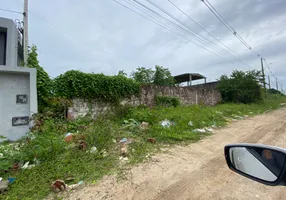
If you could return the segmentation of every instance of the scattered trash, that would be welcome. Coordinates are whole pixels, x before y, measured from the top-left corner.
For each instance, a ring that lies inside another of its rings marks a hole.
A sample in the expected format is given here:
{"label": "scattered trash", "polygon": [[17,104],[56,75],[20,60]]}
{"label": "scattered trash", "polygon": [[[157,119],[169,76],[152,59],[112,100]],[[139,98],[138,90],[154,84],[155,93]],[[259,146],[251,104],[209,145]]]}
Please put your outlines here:
{"label": "scattered trash", "polygon": [[35,121],[33,120],[31,120],[29,124],[29,128],[30,130],[34,128],[35,124]]}
{"label": "scattered trash", "polygon": [[56,180],[56,181],[52,183],[51,188],[55,193],[59,193],[58,192],[66,190],[66,185],[64,181],[62,180]]}
{"label": "scattered trash", "polygon": [[70,142],[73,138],[73,134],[71,133],[66,133],[64,140],[65,138],[65,142]]}
{"label": "scattered trash", "polygon": [[215,121],[211,127],[213,128],[217,128],[217,125]]}
{"label": "scattered trash", "polygon": [[11,185],[16,179],[17,178],[14,178],[8,177],[8,180]]}
{"label": "scattered trash", "polygon": [[199,129],[195,129],[194,132],[205,133],[209,132],[213,132],[214,130],[214,129],[206,127],[205,128]]}
{"label": "scattered trash", "polygon": [[161,124],[163,127],[167,127],[168,128],[173,125],[175,125],[173,124],[175,123],[170,121],[166,119],[162,121]]}
{"label": "scattered trash", "polygon": [[80,140],[79,142],[78,140],[78,145],[79,149],[85,151],[87,148],[87,143],[84,141]]}
{"label": "scattered trash", "polygon": [[97,152],[97,148],[96,147],[92,147],[89,152],[92,153],[93,153]]}
{"label": "scattered trash", "polygon": [[77,184],[67,185],[66,184],[66,188],[68,191],[76,189],[80,186],[84,184],[84,182],[82,181],[78,182]]}
{"label": "scattered trash", "polygon": [[121,147],[120,151],[122,156],[126,157],[128,153],[128,148],[126,144],[123,144]]}
{"label": "scattered trash", "polygon": [[120,140],[119,143],[124,143],[129,139],[126,138],[124,138]]}
{"label": "scattered trash", "polygon": [[0,183],[3,179],[2,176],[1,178],[0,176]]}
{"label": "scattered trash", "polygon": [[194,132],[206,133],[207,131],[204,129],[195,129]]}
{"label": "scattered trash", "polygon": [[156,140],[153,138],[148,138],[147,141],[151,143],[156,143]]}
{"label": "scattered trash", "polygon": [[128,161],[129,160],[128,157],[121,157],[123,156],[119,157],[119,160],[124,161]]}
{"label": "scattered trash", "polygon": [[7,180],[5,181],[0,181],[0,194],[6,192],[8,189],[9,181]]}
{"label": "scattered trash", "polygon": [[30,162],[29,161],[25,163],[22,167],[22,169],[30,169],[36,166],[34,165],[36,164],[31,164],[29,165]]}
{"label": "scattered trash", "polygon": [[212,132],[215,131],[211,128],[206,128],[204,129],[208,132]]}
{"label": "scattered trash", "polygon": [[194,126],[192,121],[189,121],[188,125],[190,126]]}
{"label": "scattered trash", "polygon": [[102,152],[102,156],[105,157],[108,155],[108,154],[106,150],[103,150]]}
{"label": "scattered trash", "polygon": [[149,124],[150,123],[146,122],[143,121],[140,126],[142,128],[140,129],[147,130],[149,126]]}
{"label": "scattered trash", "polygon": [[14,163],[13,166],[13,171],[16,171],[20,169],[20,165],[18,163]]}

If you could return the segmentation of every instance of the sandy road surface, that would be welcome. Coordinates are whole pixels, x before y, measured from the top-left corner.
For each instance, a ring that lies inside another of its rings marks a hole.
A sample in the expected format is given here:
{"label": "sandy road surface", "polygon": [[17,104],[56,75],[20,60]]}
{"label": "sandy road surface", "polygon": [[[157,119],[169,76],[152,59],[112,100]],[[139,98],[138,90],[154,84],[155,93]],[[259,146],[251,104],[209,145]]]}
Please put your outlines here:
{"label": "sandy road surface", "polygon": [[146,163],[132,169],[128,180],[118,183],[114,177],[107,177],[98,184],[94,186],[90,186],[76,192],[69,197],[69,199],[81,200],[88,199],[110,199],[123,200],[127,199],[142,200],[159,200],[164,199],[168,200],[193,199],[198,199],[202,200],[209,199],[244,200],[246,199],[281,200],[286,199],[286,187],[274,187],[266,186],[252,181],[236,174],[228,169],[224,159],[223,149],[226,144],[244,142],[268,144],[286,148],[286,144],[285,140],[286,134],[286,107],[269,113],[233,123],[227,127],[216,131],[213,135],[208,137],[197,143],[188,146],[172,148],[169,153],[160,154],[154,157],[152,162]]}

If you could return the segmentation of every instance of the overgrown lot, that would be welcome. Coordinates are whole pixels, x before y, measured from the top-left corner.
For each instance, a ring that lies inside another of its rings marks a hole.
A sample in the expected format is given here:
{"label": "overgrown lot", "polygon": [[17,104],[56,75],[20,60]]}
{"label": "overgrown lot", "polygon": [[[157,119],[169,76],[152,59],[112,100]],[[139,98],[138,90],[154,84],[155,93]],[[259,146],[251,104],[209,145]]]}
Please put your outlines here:
{"label": "overgrown lot", "polygon": [[[164,145],[188,143],[195,142],[207,135],[212,134],[213,129],[221,127],[234,120],[238,120],[255,115],[264,113],[266,111],[279,108],[281,103],[286,101],[285,97],[276,96],[272,96],[260,104],[223,104],[212,107],[208,107],[197,105],[193,106],[161,107],[150,109],[143,107],[132,108],[126,107],[117,108],[115,114],[106,115],[93,120],[87,117],[73,121],[57,120],[49,118],[40,118],[38,126],[20,142],[1,144],[0,149],[0,176],[5,180],[9,177],[13,177],[17,179],[9,186],[9,191],[4,195],[0,196],[1,199],[42,199],[48,195],[51,191],[50,187],[51,183],[57,179],[65,180],[73,178],[71,183],[76,183],[82,180],[86,183],[95,184],[104,175],[112,173],[120,174],[124,168],[143,161],[149,158],[151,154],[157,151]],[[119,140],[126,138],[131,142],[127,145],[127,151],[122,156],[122,145]],[[65,136],[68,132],[73,133],[73,139],[70,143],[65,141]],[[21,165],[29,161],[30,169],[21,169]]]}

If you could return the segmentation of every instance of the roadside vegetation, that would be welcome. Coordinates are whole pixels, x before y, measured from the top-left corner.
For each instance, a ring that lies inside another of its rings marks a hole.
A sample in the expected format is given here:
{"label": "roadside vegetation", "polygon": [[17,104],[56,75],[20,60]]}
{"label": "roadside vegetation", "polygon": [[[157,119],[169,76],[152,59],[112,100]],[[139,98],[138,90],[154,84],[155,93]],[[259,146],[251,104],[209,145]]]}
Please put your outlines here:
{"label": "roadside vegetation", "polygon": [[[114,101],[126,96],[138,94],[139,82],[153,84],[160,79],[164,80],[161,85],[175,85],[167,69],[157,66],[155,71],[139,68],[133,74],[134,79],[129,79],[123,71],[119,72],[118,76],[109,77],[96,74],[86,74],[76,71],[70,71],[51,81],[45,72],[44,77],[38,84],[40,99],[41,113],[35,116],[33,129],[21,140],[13,143],[6,142],[0,145],[0,175],[5,181],[9,178],[15,178],[14,182],[9,185],[9,190],[4,194],[0,194],[0,199],[42,199],[51,193],[51,186],[52,182],[59,179],[70,185],[83,181],[88,184],[96,184],[99,179],[108,174],[116,174],[122,178],[125,170],[134,165],[150,159],[152,154],[160,151],[161,147],[193,143],[213,133],[216,129],[225,126],[229,123],[279,108],[282,102],[286,102],[285,95],[269,93],[265,99],[257,80],[257,73],[251,72],[235,72],[229,77],[221,76],[221,83],[218,88],[222,94],[224,103],[213,107],[209,107],[202,105],[185,106],[180,104],[179,100],[173,97],[156,97],[156,106],[151,109],[144,106],[133,107],[121,106],[115,101],[115,109],[110,112],[95,119],[90,115],[74,120],[68,120],[63,117],[70,102],[69,98],[83,95],[87,98],[93,98],[98,96],[104,101]],[[40,84],[45,84],[54,89],[47,90]],[[29,61],[35,66],[40,67],[36,61]]]}

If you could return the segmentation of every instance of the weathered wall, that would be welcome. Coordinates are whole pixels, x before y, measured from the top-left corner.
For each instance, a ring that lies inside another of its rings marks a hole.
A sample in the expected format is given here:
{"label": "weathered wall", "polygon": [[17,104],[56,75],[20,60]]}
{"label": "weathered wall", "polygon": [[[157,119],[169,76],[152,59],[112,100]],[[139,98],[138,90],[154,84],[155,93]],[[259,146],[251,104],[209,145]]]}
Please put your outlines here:
{"label": "weathered wall", "polygon": [[[154,106],[154,98],[156,95],[167,96],[173,96],[179,98],[182,104],[187,105],[202,104],[212,106],[217,104],[221,99],[220,93],[216,90],[211,90],[201,89],[190,87],[169,87],[161,86],[147,85],[141,87],[141,93],[140,97],[133,97],[129,99],[125,99],[121,101],[121,104],[126,105],[126,104],[130,105],[137,106],[141,104],[146,105],[150,107]],[[78,116],[82,116],[86,115],[89,111],[95,117],[100,114],[110,110],[112,104],[100,102],[95,100],[92,102],[88,102],[82,99],[73,99],[73,106],[68,109],[68,118],[77,118]]]}
{"label": "weathered wall", "polygon": [[213,81],[215,82],[211,82],[200,84],[189,86],[188,87],[199,89],[214,90],[215,90],[219,82],[220,81]]}

